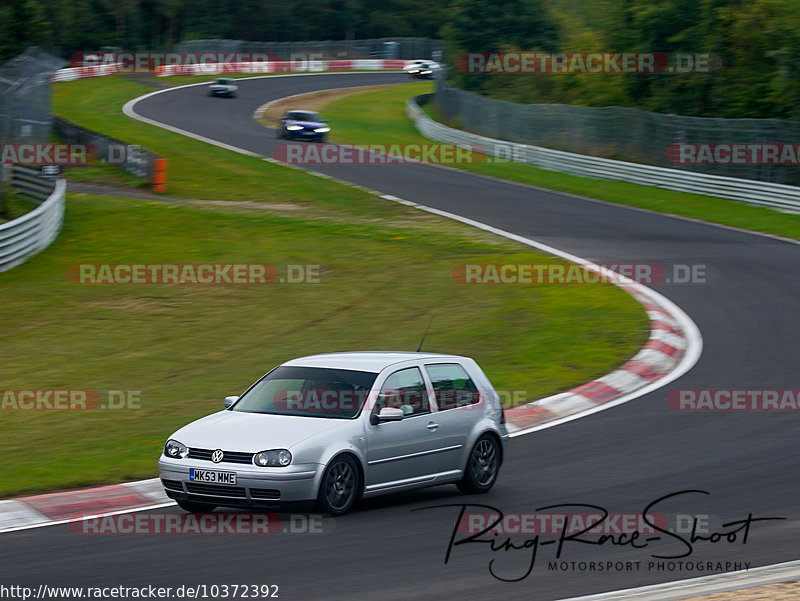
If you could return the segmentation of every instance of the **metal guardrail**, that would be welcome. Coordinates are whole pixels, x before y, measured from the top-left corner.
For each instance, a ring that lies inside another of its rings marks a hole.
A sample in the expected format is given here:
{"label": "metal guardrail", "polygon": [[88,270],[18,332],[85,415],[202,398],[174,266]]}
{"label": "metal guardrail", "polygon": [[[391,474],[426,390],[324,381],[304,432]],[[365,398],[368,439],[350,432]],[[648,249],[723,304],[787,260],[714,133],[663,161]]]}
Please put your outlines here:
{"label": "metal guardrail", "polygon": [[[726,118],[694,117],[645,111],[633,108],[615,106],[597,107],[563,104],[522,104],[485,96],[450,86],[444,77],[436,81],[435,104],[446,122],[457,123],[459,128],[476,134],[523,144],[561,150],[567,152],[690,172],[742,179],[763,181],[792,186],[800,186],[800,166],[792,162],[771,164],[765,159],[729,159],[724,162],[696,160],[681,163],[681,147],[687,145],[687,151],[716,145],[759,146],[790,145],[794,150],[800,137],[800,121],[759,118]],[[763,156],[764,149],[752,150]]]}
{"label": "metal guardrail", "polygon": [[53,73],[51,77],[51,82],[71,81],[83,78],[118,74],[120,65],[117,63],[111,63],[105,64],[66,68],[60,69]]}
{"label": "metal guardrail", "polygon": [[[0,272],[7,271],[24,262],[29,258],[46,248],[55,240],[61,228],[65,207],[66,180],[60,179],[50,182],[52,187],[51,192],[41,204],[32,211],[12,221],[0,225]],[[19,181],[29,181],[25,178]]]}
{"label": "metal guardrail", "polygon": [[11,167],[11,182],[13,187],[23,195],[40,203],[45,200],[53,193],[56,184],[56,180],[42,177],[39,169],[16,165]]}
{"label": "metal guardrail", "polygon": [[290,61],[239,62],[225,63],[200,63],[164,65],[156,67],[154,71],[155,75],[160,77],[174,75],[210,75],[239,73],[252,74],[302,72],[314,72],[348,70],[402,70],[408,61],[401,59],[357,59],[355,60],[324,60]]}
{"label": "metal guardrail", "polygon": [[551,170],[595,178],[615,180],[697,194],[719,197],[777,209],[787,212],[800,213],[800,187],[692,172],[577,154],[491,138],[448,127],[429,118],[420,107],[432,100],[433,94],[425,94],[411,99],[407,104],[407,113],[421,134],[436,141],[458,145],[478,146],[488,155],[534,165]]}
{"label": "metal guardrail", "polygon": [[160,157],[151,152],[134,145],[130,145],[111,137],[88,129],[60,117],[53,117],[54,132],[65,142],[71,144],[83,144],[97,149],[101,159],[122,169],[134,176],[151,181],[153,177],[156,162]]}

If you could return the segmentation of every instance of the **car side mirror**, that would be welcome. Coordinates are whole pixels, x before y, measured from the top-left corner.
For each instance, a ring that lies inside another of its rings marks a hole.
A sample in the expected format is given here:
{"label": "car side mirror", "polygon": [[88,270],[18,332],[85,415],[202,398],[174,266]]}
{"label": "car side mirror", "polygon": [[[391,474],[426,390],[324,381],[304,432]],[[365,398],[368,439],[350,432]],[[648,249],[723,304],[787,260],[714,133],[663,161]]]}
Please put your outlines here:
{"label": "car side mirror", "polygon": [[377,423],[401,421],[404,417],[404,412],[401,408],[387,407],[383,407],[377,415]]}
{"label": "car side mirror", "polygon": [[224,400],[224,406],[227,408],[231,407],[239,398],[239,396],[226,396]]}

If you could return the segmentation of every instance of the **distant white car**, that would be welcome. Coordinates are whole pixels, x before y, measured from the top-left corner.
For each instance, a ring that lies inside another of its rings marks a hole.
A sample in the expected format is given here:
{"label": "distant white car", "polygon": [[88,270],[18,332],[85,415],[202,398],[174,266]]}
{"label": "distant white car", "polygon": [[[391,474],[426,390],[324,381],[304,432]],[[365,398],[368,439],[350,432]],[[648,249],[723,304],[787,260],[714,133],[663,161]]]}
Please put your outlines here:
{"label": "distant white car", "polygon": [[487,492],[496,482],[508,436],[500,397],[475,361],[461,356],[425,353],[381,352],[355,352],[316,355],[288,361],[266,374],[240,396],[225,398],[226,409],[195,421],[173,433],[167,441],[157,467],[166,493],[183,509],[194,512],[212,511],[216,506],[279,507],[288,503],[316,501],[318,509],[335,516],[347,512],[360,497],[456,482],[460,490],[470,494]]}
{"label": "distant white car", "polygon": [[430,69],[434,72],[439,70],[443,67],[438,62],[424,59],[418,59],[414,60],[408,61],[404,67],[403,71],[413,76],[419,72],[420,66],[424,65],[426,69]]}
{"label": "distant white car", "polygon": [[238,87],[234,80],[229,78],[217,78],[209,87],[209,96],[218,96],[235,97],[238,91]]}

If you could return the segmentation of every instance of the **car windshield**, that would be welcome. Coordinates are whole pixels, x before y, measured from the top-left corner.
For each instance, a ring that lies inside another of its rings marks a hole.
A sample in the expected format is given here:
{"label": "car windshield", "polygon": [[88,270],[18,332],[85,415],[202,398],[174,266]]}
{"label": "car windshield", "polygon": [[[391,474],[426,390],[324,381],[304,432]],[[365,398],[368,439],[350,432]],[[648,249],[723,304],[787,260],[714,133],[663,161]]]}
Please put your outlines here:
{"label": "car windshield", "polygon": [[227,79],[217,79],[215,83],[218,84],[226,85],[230,85],[232,83],[231,80]]}
{"label": "car windshield", "polygon": [[321,122],[323,121],[321,117],[318,113],[314,112],[298,111],[294,111],[289,113],[288,118],[295,120],[315,122]]}
{"label": "car windshield", "polygon": [[348,419],[357,416],[377,376],[375,373],[341,369],[308,367],[281,366],[269,373],[246,392],[233,407],[232,411],[280,415]]}

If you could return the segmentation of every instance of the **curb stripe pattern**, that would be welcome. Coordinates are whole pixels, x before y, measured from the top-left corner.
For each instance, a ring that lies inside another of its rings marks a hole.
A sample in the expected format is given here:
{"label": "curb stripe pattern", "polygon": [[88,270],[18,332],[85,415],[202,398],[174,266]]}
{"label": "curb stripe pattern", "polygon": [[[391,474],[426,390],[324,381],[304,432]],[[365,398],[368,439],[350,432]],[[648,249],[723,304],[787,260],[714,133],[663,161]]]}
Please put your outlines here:
{"label": "curb stripe pattern", "polygon": [[655,299],[624,283],[620,275],[615,282],[638,301],[644,308],[650,320],[650,336],[647,342],[636,355],[616,370],[602,377],[567,392],[506,410],[506,422],[510,435],[592,409],[634,392],[669,374],[680,362],[689,346],[687,335],[670,313],[669,307],[661,304]]}
{"label": "curb stripe pattern", "polygon": [[165,504],[175,504],[164,493],[158,478],[79,490],[19,498],[0,502],[0,533],[40,526],[79,520],[89,516],[94,516],[128,512]]}
{"label": "curb stripe pattern", "polygon": [[[651,321],[650,339],[643,349],[616,371],[570,391],[535,401],[506,411],[507,426],[511,436],[523,435],[533,430],[578,418],[579,414],[596,412],[608,406],[626,402],[654,387],[659,379],[665,384],[691,368],[699,357],[702,349],[702,339],[693,322],[665,297],[621,275],[560,250],[470,219],[386,194],[309,170],[314,175],[335,180],[349,186],[375,194],[382,198],[461,222],[527,245],[601,272],[604,277],[630,293],[645,309]],[[158,478],[75,491],[0,501],[0,533],[10,531],[71,521],[105,512],[118,513],[174,504],[164,493]],[[123,108],[123,113],[132,118],[245,155],[259,156],[255,153],[142,117],[134,112],[137,101],[169,91],[165,89],[149,93],[128,102]],[[293,74],[270,77],[297,77],[311,74]],[[696,330],[688,333],[681,323]],[[205,84],[197,83],[178,87],[190,87]],[[668,334],[675,338],[663,338]]]}

